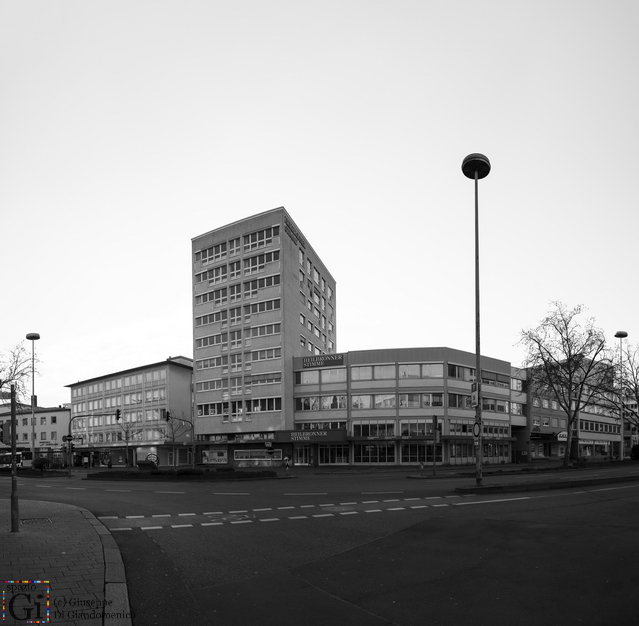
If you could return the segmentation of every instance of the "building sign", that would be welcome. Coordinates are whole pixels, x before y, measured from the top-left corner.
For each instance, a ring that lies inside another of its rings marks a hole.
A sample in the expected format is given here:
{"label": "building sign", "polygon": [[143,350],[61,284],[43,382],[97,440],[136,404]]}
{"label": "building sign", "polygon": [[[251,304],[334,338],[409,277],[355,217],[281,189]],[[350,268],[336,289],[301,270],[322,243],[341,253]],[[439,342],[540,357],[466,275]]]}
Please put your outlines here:
{"label": "building sign", "polygon": [[202,462],[206,464],[228,464],[227,450],[204,450],[202,453]]}
{"label": "building sign", "polygon": [[329,429],[327,430],[307,430],[285,431],[281,431],[277,433],[277,443],[317,443],[342,442],[346,442],[346,429]]}
{"label": "building sign", "polygon": [[234,452],[234,460],[239,461],[260,461],[271,460],[282,461],[282,450],[276,449],[269,453],[270,450],[265,449],[236,450]]}
{"label": "building sign", "polygon": [[560,442],[567,442],[568,438],[568,434],[567,431],[562,431],[558,433],[557,434],[557,441]]}
{"label": "building sign", "polygon": [[304,248],[306,247],[306,243],[304,238],[301,234],[295,227],[289,219],[285,215],[285,222],[284,229],[288,236],[294,241],[296,245],[299,245]]}
{"label": "building sign", "polygon": [[323,355],[319,355],[303,357],[303,368],[309,368],[326,367],[340,365],[344,365],[344,354],[325,354]]}

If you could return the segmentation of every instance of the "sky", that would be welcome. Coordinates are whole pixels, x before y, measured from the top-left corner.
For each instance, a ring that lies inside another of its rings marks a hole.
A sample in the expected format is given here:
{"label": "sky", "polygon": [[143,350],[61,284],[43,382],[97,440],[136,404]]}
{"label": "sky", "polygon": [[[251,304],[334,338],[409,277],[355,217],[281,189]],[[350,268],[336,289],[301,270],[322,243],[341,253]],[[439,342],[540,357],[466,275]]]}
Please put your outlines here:
{"label": "sky", "polygon": [[556,302],[584,306],[613,343],[616,330],[627,330],[631,345],[639,342],[635,281],[639,211],[636,156],[639,139],[639,3],[622,0],[483,1],[445,0],[4,0],[0,5],[0,264],[2,271],[0,353],[22,342],[30,354],[26,333],[38,332],[35,386],[40,406],[53,406],[71,401],[67,384],[181,355],[192,356],[191,238],[257,213],[284,205],[337,282],[337,351],[440,345],[475,351],[474,184],[460,172],[464,156],[478,151],[490,158],[492,173],[479,183],[481,326],[482,354],[520,365],[525,355],[519,342],[522,330],[536,326]]}

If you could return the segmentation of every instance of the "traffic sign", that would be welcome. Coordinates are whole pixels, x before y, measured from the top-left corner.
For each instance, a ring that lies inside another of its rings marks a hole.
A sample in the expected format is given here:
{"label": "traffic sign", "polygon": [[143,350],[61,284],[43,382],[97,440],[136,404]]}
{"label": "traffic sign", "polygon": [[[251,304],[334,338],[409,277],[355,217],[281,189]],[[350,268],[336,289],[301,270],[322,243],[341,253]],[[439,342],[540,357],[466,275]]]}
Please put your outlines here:
{"label": "traffic sign", "polygon": [[275,449],[271,447],[269,448],[268,448],[266,452],[271,456],[273,456],[275,452]]}
{"label": "traffic sign", "polygon": [[73,440],[73,436],[69,435],[66,435],[62,437],[62,440],[66,442],[66,441],[70,441]]}
{"label": "traffic sign", "polygon": [[481,425],[477,422],[475,422],[473,428],[473,436],[478,439],[481,431]]}

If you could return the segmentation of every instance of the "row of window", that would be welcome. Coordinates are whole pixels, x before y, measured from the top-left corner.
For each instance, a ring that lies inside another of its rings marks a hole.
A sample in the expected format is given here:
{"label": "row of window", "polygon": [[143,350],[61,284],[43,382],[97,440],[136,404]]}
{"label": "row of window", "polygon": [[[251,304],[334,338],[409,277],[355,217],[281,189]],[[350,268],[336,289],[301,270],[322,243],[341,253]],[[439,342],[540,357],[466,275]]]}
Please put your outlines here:
{"label": "row of window", "polygon": [[280,285],[280,274],[273,275],[221,288],[200,294],[195,296],[195,304],[198,305],[210,302],[216,307],[228,303],[239,302],[242,298],[247,299],[257,298],[259,289],[264,289]]}
{"label": "row of window", "polygon": [[595,432],[616,434],[620,434],[620,425],[616,424],[604,423],[587,420],[579,420],[579,427],[581,431]]}
{"label": "row of window", "polygon": [[254,338],[277,334],[281,333],[281,324],[278,323],[274,324],[267,324],[236,331],[224,332],[196,339],[196,348],[202,348],[212,346],[221,345],[225,347],[237,348],[242,347],[242,335],[243,331],[246,340]]}
{"label": "row of window", "polygon": [[[367,366],[350,366],[351,381],[377,380],[420,379],[443,378],[445,370],[443,362],[436,363],[422,363],[377,365]],[[346,382],[346,368],[340,368],[339,370],[311,370],[296,372],[296,384],[318,384],[321,378],[322,383],[329,382]],[[475,369],[449,364],[447,368],[448,377],[471,382],[475,380]],[[510,377],[506,375],[487,371],[482,371],[482,383],[508,389],[510,382]],[[334,380],[325,380],[325,371],[330,371]],[[341,372],[335,375],[336,371]]]}
{"label": "row of window", "polygon": [[[50,425],[57,424],[57,416],[52,416],[48,418],[45,416],[40,416],[40,425],[47,425],[47,418],[50,419]],[[29,426],[29,418],[22,418],[22,426]],[[33,424],[37,424],[37,418],[33,418]],[[9,423],[8,419],[6,423]],[[0,420],[0,426],[2,423]]]}
{"label": "row of window", "polygon": [[221,310],[206,315],[195,317],[195,323],[196,327],[216,323],[221,323],[223,328],[229,324],[234,325],[250,322],[251,314],[266,312],[280,309],[282,300],[278,299],[268,300],[262,301],[244,306]]}
{"label": "row of window", "polygon": [[256,398],[248,400],[242,400],[227,402],[206,403],[197,405],[198,416],[220,416],[228,418],[229,414],[235,418],[241,419],[242,415],[255,413],[281,411],[281,397],[274,397],[272,398]]}
{"label": "row of window", "polygon": [[242,274],[245,276],[266,271],[266,265],[273,262],[277,262],[280,257],[280,250],[261,254],[243,259],[243,261],[238,261],[216,267],[196,274],[194,282],[199,283],[208,281],[209,285],[219,284],[228,280],[233,280],[239,278]]}
{"label": "row of window", "polygon": [[279,225],[267,228],[259,230],[249,234],[243,235],[243,238],[238,237],[206,248],[195,253],[195,262],[200,262],[204,265],[214,262],[220,261],[228,257],[239,255],[241,251],[240,244],[241,238],[243,242],[243,251],[247,252],[272,245],[274,240],[277,244],[280,230]]}
{"label": "row of window", "polygon": [[[351,409],[369,409],[420,408],[444,407],[444,393],[406,393],[400,394],[386,393],[384,394],[363,394],[351,395],[350,405]],[[323,395],[321,396],[310,396],[295,399],[295,411],[338,410],[347,408],[348,401],[346,395]],[[509,401],[490,398],[482,398],[482,410],[492,412],[509,414]],[[471,409],[471,396],[448,393],[448,406],[453,408]]]}
{"label": "row of window", "polygon": [[[279,371],[244,376],[244,385],[247,391],[251,389],[251,387],[266,384],[275,384],[281,382],[281,372]],[[196,384],[196,392],[202,392],[220,390],[226,392],[229,390],[229,379],[225,378],[219,378],[200,382]],[[231,378],[231,385],[234,389],[238,386],[241,387],[242,383],[240,379]],[[237,385],[232,383],[237,380]]]}
{"label": "row of window", "polygon": [[165,383],[166,379],[166,368],[163,368],[142,373],[131,374],[121,378],[112,379],[75,388],[72,391],[72,398],[77,398],[89,395],[101,393],[118,392],[124,387],[138,386],[151,386]]}
{"label": "row of window", "polygon": [[[201,370],[222,367],[222,373],[227,373],[229,370],[229,361],[231,365],[231,371],[237,371],[241,369],[242,361],[242,354],[235,354],[233,355],[224,355],[198,360],[196,362],[196,369]],[[281,358],[281,347],[270,348],[244,353],[244,363],[245,369],[250,369],[251,363],[256,362]]]}

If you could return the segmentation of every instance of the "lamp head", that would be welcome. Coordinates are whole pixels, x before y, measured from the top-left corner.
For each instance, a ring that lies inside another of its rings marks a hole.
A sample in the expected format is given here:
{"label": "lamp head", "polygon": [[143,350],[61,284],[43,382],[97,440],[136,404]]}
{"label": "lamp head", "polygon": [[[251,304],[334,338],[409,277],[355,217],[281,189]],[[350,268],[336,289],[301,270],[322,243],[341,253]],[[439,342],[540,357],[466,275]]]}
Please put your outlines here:
{"label": "lamp head", "polygon": [[37,333],[30,333],[26,335],[26,339],[31,341],[38,340],[40,339],[40,335]]}
{"label": "lamp head", "polygon": [[615,338],[621,338],[619,339],[625,338],[629,335],[628,334],[626,331],[617,331],[615,334]]}
{"label": "lamp head", "polygon": [[490,163],[488,159],[485,155],[478,153],[469,154],[463,161],[462,166],[462,171],[467,178],[474,179],[477,172],[477,179],[483,179],[488,175],[491,169]]}

